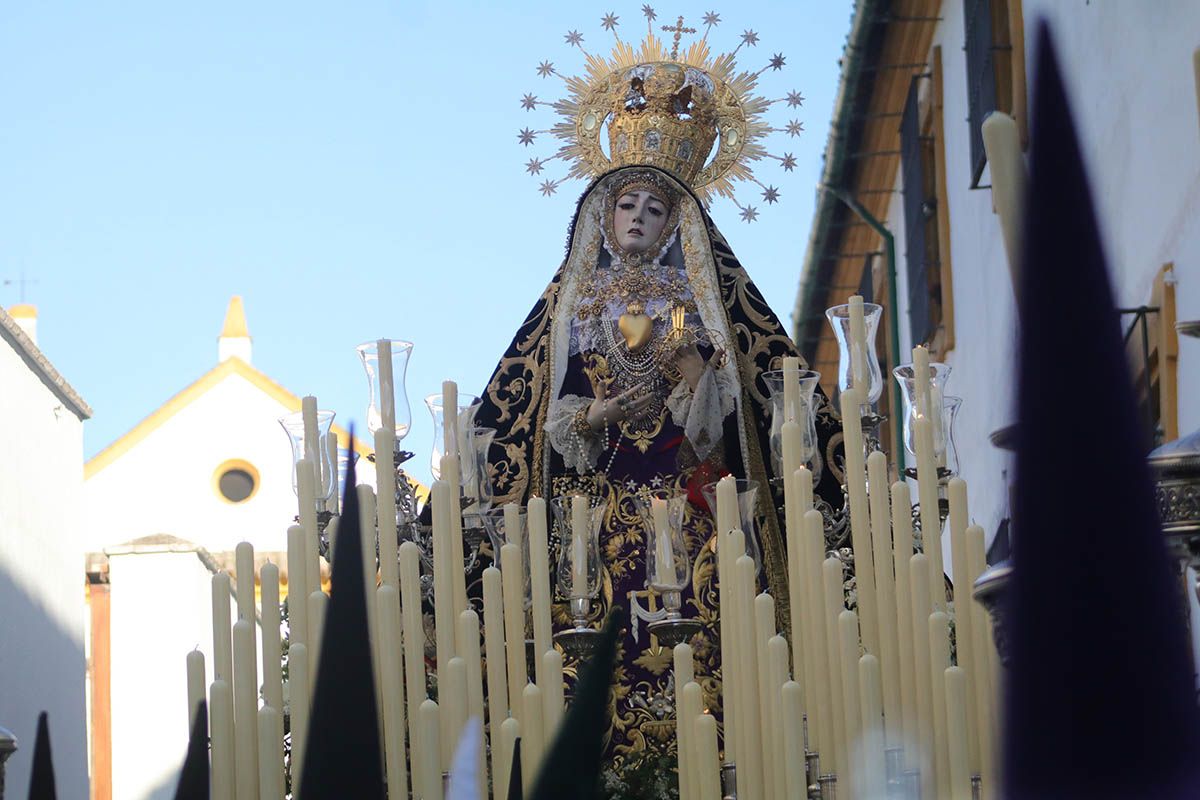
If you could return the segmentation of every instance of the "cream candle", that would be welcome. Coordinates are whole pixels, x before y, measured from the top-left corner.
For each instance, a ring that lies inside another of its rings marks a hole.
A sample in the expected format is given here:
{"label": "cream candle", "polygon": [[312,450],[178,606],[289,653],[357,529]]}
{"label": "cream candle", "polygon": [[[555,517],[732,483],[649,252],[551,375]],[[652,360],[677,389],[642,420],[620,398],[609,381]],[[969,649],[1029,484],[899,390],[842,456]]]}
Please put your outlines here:
{"label": "cream candle", "polygon": [[527,683],[523,691],[523,713],[521,719],[522,730],[521,747],[523,789],[526,794],[531,793],[543,757],[545,744],[544,738],[543,707],[542,692],[536,684]]}
{"label": "cream candle", "polygon": [[823,563],[825,543],[822,514],[814,509],[805,512],[803,534],[806,600],[810,610],[807,616],[809,632],[803,648],[811,652],[810,662],[813,668],[813,676],[805,690],[809,709],[809,749],[819,753],[827,771],[833,768],[834,737],[832,691],[827,644],[827,616],[824,603],[823,574]]}
{"label": "cream candle", "polygon": [[701,800],[721,800],[720,765],[717,736],[717,722],[710,714],[702,713],[695,718],[695,750],[697,754],[696,774],[697,774]]}
{"label": "cream candle", "polygon": [[[454,567],[450,542],[452,536],[450,518],[456,495],[451,485],[444,480],[437,480],[432,485],[431,491],[434,556],[433,562],[436,656],[437,662],[436,671],[439,686],[445,686],[445,667],[455,654],[454,609],[452,572]],[[444,717],[444,708],[438,712],[440,717]]]}
{"label": "cream candle", "polygon": [[297,525],[287,528],[287,590],[289,610],[289,643],[294,644],[307,644],[307,602],[301,603],[294,598],[307,598],[307,562],[303,527]]}
{"label": "cream candle", "polygon": [[231,583],[228,573],[222,571],[213,575],[211,580],[213,620],[214,679],[223,680],[232,688],[233,676],[233,656],[231,636]]}
{"label": "cream candle", "polygon": [[320,587],[321,574],[316,513],[315,474],[317,463],[306,458],[296,463],[299,515],[300,524],[304,531],[303,544],[305,567],[303,575],[306,581],[304,586],[288,590],[299,592],[301,596],[306,596]]}
{"label": "cream candle", "polygon": [[[986,787],[993,787],[997,784],[995,732],[998,728],[998,713],[995,705],[999,684],[991,627],[986,612],[981,604],[972,601],[969,607],[972,618],[973,648],[976,657],[970,677],[973,686],[969,687],[976,698],[977,720],[981,776]],[[968,575],[969,585],[973,585],[985,568],[984,530],[975,524],[967,528],[965,534],[968,559]],[[994,788],[987,788],[986,792],[994,796]]]}
{"label": "cream candle", "polygon": [[920,763],[916,765],[921,771],[922,797],[939,797],[935,757],[935,718],[931,670],[932,659],[928,635],[929,618],[932,611],[929,591],[930,575],[929,560],[925,554],[917,553],[910,558],[910,574],[914,644],[915,682],[916,686],[918,734],[916,753],[920,756]]}
{"label": "cream candle", "polygon": [[[284,706],[281,663],[282,657],[280,600],[279,595],[279,571],[276,565],[268,561],[260,570],[262,617],[262,660],[263,694],[265,702],[281,713]],[[282,741],[282,716],[280,716],[279,737]]]}
{"label": "cream candle", "polygon": [[197,648],[187,654],[186,659],[186,672],[189,732],[194,724],[196,715],[201,702],[205,701],[206,683],[204,655]]}
{"label": "cream candle", "polygon": [[[458,623],[456,648],[459,655],[464,659],[466,667],[466,713],[464,722],[472,718],[478,719],[481,725],[484,718],[484,703],[479,616],[472,608],[459,615]],[[486,763],[482,768],[486,770]]]}
{"label": "cream candle", "polygon": [[865,797],[884,797],[886,790],[884,740],[882,678],[880,661],[872,654],[864,654],[858,661],[858,679],[861,715],[861,731],[859,747],[862,754],[861,788]]}
{"label": "cream candle", "polygon": [[264,705],[257,711],[257,728],[259,759],[259,773],[258,796],[263,800],[283,800],[284,795],[282,777],[282,740],[276,735],[282,724],[281,715],[276,709],[268,705]]}
{"label": "cream candle", "polygon": [[860,409],[865,397],[863,390],[853,389],[842,393],[842,418],[845,441],[845,476],[850,508],[851,537],[855,555],[855,573],[862,626],[862,638],[865,649],[872,654],[879,654],[878,605],[875,588],[875,574],[865,469],[864,444],[861,427]]}
{"label": "cream candle", "polygon": [[899,645],[897,637],[897,601],[893,566],[894,560],[891,541],[889,492],[886,456],[880,451],[874,451],[867,459],[868,483],[879,629],[879,659],[882,701],[889,742],[900,745],[901,697],[899,655]]}
{"label": "cream candle", "polygon": [[553,741],[564,714],[565,703],[564,690],[563,655],[556,649],[552,648],[543,653],[541,660],[545,676],[545,685],[541,687],[544,703],[543,724],[546,743]]}
{"label": "cream candle", "polygon": [[[787,761],[789,754],[786,748],[785,720],[783,716],[787,709],[784,705],[783,691],[785,684],[789,682],[789,648],[785,638],[775,634],[767,642],[769,693],[771,703],[770,732],[772,751],[774,788],[775,796],[781,800],[788,798],[787,789]],[[799,756],[803,764],[803,752]],[[803,716],[802,708],[798,718]]]}
{"label": "cream candle", "polygon": [[589,527],[589,499],[581,495],[574,495],[571,502],[572,540],[572,598],[579,598],[588,597],[587,542]]}
{"label": "cream candle", "polygon": [[844,565],[839,559],[831,557],[824,560],[822,573],[824,593],[824,614],[826,625],[826,643],[830,679],[829,688],[832,704],[832,747],[827,746],[831,760],[823,754],[824,769],[835,771],[839,776],[849,775],[846,710],[845,705],[844,675],[841,668],[841,645],[838,619],[841,611],[845,610],[843,585],[844,577]]}
{"label": "cream candle", "polygon": [[776,776],[782,777],[782,766],[777,760],[773,738],[776,731],[779,699],[777,687],[772,687],[769,642],[775,634],[775,607],[773,598],[768,593],[761,593],[753,598],[753,619],[758,681],[759,722],[762,728],[761,739],[763,744],[762,761],[764,796],[769,799],[779,797],[775,780]]}
{"label": "cream candle", "polygon": [[251,543],[242,540],[235,547],[236,593],[238,617],[243,619],[254,620],[256,616],[254,549]]}
{"label": "cream candle", "polygon": [[298,786],[303,772],[303,762],[307,739],[310,705],[311,688],[309,679],[308,654],[306,645],[294,643],[289,646],[288,655],[289,668],[288,689],[288,699],[291,717],[290,727],[292,744],[291,777],[294,785]]}
{"label": "cream candle", "polygon": [[209,689],[209,702],[211,753],[211,783],[212,797],[228,800],[236,796],[234,705],[230,684],[221,677],[212,682]]}
{"label": "cream candle", "polygon": [[380,339],[376,341],[377,362],[379,375],[381,424],[383,429],[390,431],[394,434],[395,428],[395,406],[394,383],[391,340],[386,339]]}
{"label": "cream candle", "polygon": [[679,756],[680,800],[697,800],[700,793],[697,758],[695,751],[695,718],[703,713],[703,701],[701,686],[693,680],[682,684],[677,714],[677,744]]}
{"label": "cream candle", "polygon": [[910,492],[906,481],[896,481],[891,487],[894,546],[894,569],[896,584],[897,633],[900,682],[902,724],[900,729],[906,742],[917,742],[920,736],[917,723],[918,708],[914,643],[910,560],[913,553]]}
{"label": "cream candle", "polygon": [[992,111],[983,122],[981,126],[982,139],[989,166],[993,207],[998,217],[1010,271],[1014,293],[1018,292],[1020,282],[1021,234],[1027,179],[1026,170],[1021,151],[1019,130],[1015,120],[1009,115],[999,111]]}
{"label": "cream candle", "polygon": [[[974,651],[972,580],[970,574],[966,543],[966,531],[969,520],[966,482],[956,477],[948,481],[947,490],[949,505],[949,524],[952,564],[954,615],[957,661],[967,674],[972,673],[976,657]],[[973,774],[980,771],[978,719],[975,694],[968,694],[965,699],[965,711],[967,718],[966,743],[969,768]]]}
{"label": "cream candle", "polygon": [[526,516],[528,528],[530,577],[532,604],[532,626],[536,652],[543,654],[552,648],[552,630],[548,532],[547,527],[547,512],[545,500],[539,497],[531,497],[528,503]]}
{"label": "cream candle", "polygon": [[388,796],[407,797],[408,782],[405,747],[406,734],[405,693],[403,678],[400,594],[396,586],[384,582],[376,589],[379,626],[381,681],[383,693],[380,699],[384,718],[384,758]]}
{"label": "cream candle", "polygon": [[394,460],[395,434],[391,427],[385,426],[375,433],[376,476],[376,525],[378,532],[378,547],[381,580],[385,584],[398,588],[398,562],[397,517],[396,494],[397,480]]}
{"label": "cream candle", "polygon": [[932,690],[934,727],[935,764],[939,797],[951,797],[949,757],[949,733],[947,729],[945,671],[950,665],[949,642],[949,616],[943,612],[935,611],[928,618],[928,645],[930,652],[930,679]]}
{"label": "cream candle", "polygon": [[748,797],[764,797],[765,776],[763,766],[764,757],[762,716],[759,703],[758,649],[755,639],[756,625],[754,619],[755,565],[750,555],[741,555],[736,559],[735,566],[737,601],[738,662],[737,677],[741,703],[738,712],[741,738],[737,755],[738,787],[744,786]]}
{"label": "cream candle", "polygon": [[786,791],[784,795],[788,798],[807,798],[806,760],[803,729],[803,715],[801,709],[802,688],[796,681],[787,681],[783,686],[781,692],[782,718],[784,726],[783,737]]}
{"label": "cream candle", "polygon": [[404,663],[406,684],[408,733],[413,775],[412,779],[414,787],[419,785],[418,769],[423,760],[420,732],[420,705],[426,698],[426,674],[424,657],[425,639],[421,607],[419,548],[415,543],[408,541],[401,545],[399,552],[400,588],[402,605],[401,610],[403,630]]}
{"label": "cream candle", "polygon": [[257,701],[258,689],[254,640],[255,633],[253,620],[239,619],[233,626],[234,676],[234,718],[235,730],[243,734],[236,739],[235,763],[235,782],[238,799],[256,800],[258,794]]}
{"label": "cream candle", "polygon": [[936,462],[933,451],[932,429],[928,419],[919,418],[913,421],[916,434],[918,451],[917,455],[918,485],[924,554],[929,558],[931,603],[934,610],[942,610],[946,608],[941,536],[941,524],[938,511],[938,483]]}
{"label": "cream candle", "polygon": [[860,403],[866,405],[869,387],[869,366],[867,362],[869,352],[866,331],[863,297],[857,294],[849,297],[850,349],[850,364],[854,387],[860,394]]}
{"label": "cream candle", "polygon": [[[360,511],[359,522],[360,551],[362,558],[365,602],[372,660],[375,695],[376,699],[382,697],[381,672],[378,631],[378,615],[376,605],[376,588],[378,584],[377,562],[373,555],[376,551],[375,530],[376,511],[375,504],[375,493],[369,485],[359,484],[356,489]],[[377,701],[376,708],[380,739],[382,740],[383,712]],[[319,601],[323,606],[328,598],[326,596]],[[353,535],[353,531],[348,531],[347,534]]]}
{"label": "cream candle", "polygon": [[313,640],[309,648],[310,656],[310,673],[314,679],[314,689],[323,641],[323,627],[328,598],[322,591],[313,591],[307,599],[308,613],[310,630]]}
{"label": "cream candle", "polygon": [[668,501],[653,496],[651,500],[652,514],[655,530],[655,540],[656,570],[655,581],[661,585],[675,584],[675,562],[671,538],[671,531],[669,523]]}
{"label": "cream candle", "polygon": [[674,685],[681,688],[676,694],[676,727],[680,800],[694,797],[694,776],[690,774],[690,765],[692,734],[692,721],[695,713],[700,713],[699,708],[689,715],[685,701],[684,692],[690,684],[694,683],[693,650],[688,643],[680,643],[673,648]]}
{"label": "cream candle", "polygon": [[[337,516],[340,512],[339,505],[341,494],[339,467],[338,441],[336,433],[330,433],[326,438],[327,456],[331,471],[331,481],[332,491],[326,503],[326,509],[332,514]],[[332,537],[329,544],[332,552]]]}
{"label": "cream candle", "polygon": [[522,555],[516,544],[508,543],[501,547],[503,606],[504,626],[507,660],[508,694],[511,714],[521,721],[523,712],[523,693],[527,680],[523,599]]}
{"label": "cream candle", "polygon": [[947,730],[950,797],[971,797],[971,770],[968,763],[967,742],[969,737],[966,706],[967,705],[966,674],[962,667],[952,666],[945,670],[944,679],[947,713]]}
{"label": "cream candle", "polygon": [[853,611],[845,610],[838,614],[838,632],[846,726],[846,753],[845,760],[849,769],[845,774],[848,779],[847,794],[856,797],[862,790],[861,779],[866,768],[861,747],[862,737],[862,713],[859,693],[858,664],[860,655],[859,644],[859,618]]}
{"label": "cream candle", "polygon": [[494,780],[493,797],[502,800],[506,797],[504,782],[495,783],[506,771],[500,748],[501,727],[509,708],[503,619],[502,578],[500,570],[492,566],[483,571],[484,633],[487,670],[487,687],[489,734],[492,755],[491,772]]}
{"label": "cream candle", "polygon": [[453,381],[447,380],[442,382],[443,422],[443,455],[459,455],[459,434],[458,399],[457,384]]}
{"label": "cream candle", "polygon": [[[807,470],[797,470],[785,473],[785,507],[787,519],[786,537],[789,592],[789,629],[793,660],[792,669],[802,686],[809,684],[814,675],[809,654],[812,637],[807,620],[804,585],[805,576],[802,514],[808,509],[802,507],[799,496],[801,484],[808,480],[811,498],[811,477]],[[806,702],[802,702],[802,713],[814,708]]]}
{"label": "cream candle", "polygon": [[318,444],[319,440],[318,416],[318,404],[316,396],[308,395],[301,399],[301,412],[304,441],[304,459],[314,464],[319,458]]}
{"label": "cream candle", "polygon": [[441,724],[438,704],[429,698],[422,702],[419,710],[422,746],[424,753],[421,765],[423,784],[422,800],[443,800],[443,789],[441,743]]}
{"label": "cream candle", "polygon": [[450,546],[450,579],[453,595],[453,615],[456,619],[467,607],[464,561],[462,517],[459,499],[462,495],[461,474],[461,464],[458,456],[446,456],[441,460],[442,478],[451,488],[451,501],[448,506],[450,530],[449,536]]}
{"label": "cream candle", "polygon": [[784,400],[784,423],[791,422],[798,422],[797,414],[799,407],[799,382],[800,358],[792,356],[786,356],[783,360]]}
{"label": "cream candle", "polygon": [[509,797],[509,790],[511,782],[511,769],[513,762],[516,743],[520,737],[520,724],[516,718],[508,717],[500,726],[500,743],[497,773],[499,780],[494,782],[493,795],[498,800]]}
{"label": "cream candle", "polygon": [[467,719],[467,709],[468,697],[466,661],[462,656],[456,655],[446,666],[445,673],[446,682],[439,694],[441,712],[445,718],[441,727],[443,732],[441,769],[444,773],[449,771],[455,751]]}
{"label": "cream candle", "polygon": [[728,622],[736,605],[733,570],[736,558],[745,552],[744,544],[739,552],[733,543],[730,532],[740,527],[737,505],[736,480],[726,475],[717,482],[716,492],[717,506],[715,510],[717,522],[715,530],[718,589],[718,601],[722,613],[718,616],[724,708],[725,761],[736,763],[738,740],[738,706],[736,697],[737,677],[737,661],[733,654],[736,649],[736,633]]}

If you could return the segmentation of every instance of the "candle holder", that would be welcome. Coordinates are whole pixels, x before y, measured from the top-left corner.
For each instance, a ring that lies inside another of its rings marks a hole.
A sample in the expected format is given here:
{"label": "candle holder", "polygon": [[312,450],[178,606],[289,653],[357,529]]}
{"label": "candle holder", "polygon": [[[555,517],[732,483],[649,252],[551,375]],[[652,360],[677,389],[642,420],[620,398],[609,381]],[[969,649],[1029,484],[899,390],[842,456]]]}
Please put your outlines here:
{"label": "candle holder", "polygon": [[1012,568],[1009,562],[1005,560],[986,569],[975,582],[973,589],[973,598],[982,605],[988,613],[993,623],[993,637],[1000,662],[1003,666],[1008,666],[1010,653],[1008,648],[1006,618],[1005,614],[1006,608],[1005,596],[1011,579]]}
{"label": "candle holder", "polygon": [[942,363],[934,362],[929,364],[929,408],[924,407],[924,401],[916,394],[916,377],[913,363],[896,366],[892,371],[900,390],[903,407],[902,437],[906,452],[915,458],[917,450],[914,420],[925,416],[932,420],[934,454],[939,463],[939,478],[942,472],[947,439],[946,432],[947,417],[944,387],[950,376],[951,366]]}
{"label": "candle holder", "polygon": [[721,788],[722,800],[737,800],[736,763],[728,762],[722,765],[721,770]]}
{"label": "candle holder", "polygon": [[885,795],[890,800],[906,800],[903,758],[903,748],[898,746],[885,748],[885,776],[886,782]]}
{"label": "candle holder", "polygon": [[[740,529],[745,536],[746,552],[754,559],[756,575],[762,572],[762,555],[756,531],[756,517],[759,482],[748,479],[736,479],[736,486]],[[710,510],[715,524],[717,520],[717,481],[701,486],[701,491]]]}
{"label": "candle holder", "polygon": [[306,436],[302,411],[293,412],[278,418],[278,422],[288,436],[292,455],[292,489],[299,496],[297,466],[300,460],[307,459],[314,467],[314,489],[317,513],[325,511],[327,501],[332,498],[337,490],[338,481],[336,480],[338,464],[331,458],[328,444],[335,412],[328,410],[317,410],[316,415],[316,435],[310,442]]}
{"label": "candle holder", "polygon": [[[559,595],[568,598],[574,627],[555,634],[553,638],[567,654],[582,659],[590,658],[598,644],[600,632],[590,626],[591,601],[599,594],[601,582],[601,565],[599,551],[599,534],[607,509],[607,502],[602,497],[575,495],[552,498],[551,504],[560,534],[561,545],[557,560],[557,586]],[[576,525],[577,513],[582,513],[581,524]]]}
{"label": "candle holder", "polygon": [[[872,303],[863,303],[864,321],[866,336],[866,352],[852,352],[851,342],[850,305],[846,304],[834,306],[827,309],[825,314],[834,332],[839,354],[837,386],[842,393],[851,388],[865,389],[861,412],[862,416],[870,415],[882,392],[883,379],[875,349],[876,334],[883,307]],[[860,369],[856,379],[855,366],[861,361],[866,361],[865,370]],[[865,382],[866,386],[859,385]]]}
{"label": "candle holder", "polygon": [[971,776],[971,796],[972,800],[982,800],[982,779],[981,775],[976,774]]}
{"label": "candle holder", "polygon": [[834,773],[827,773],[820,776],[819,780],[820,794],[821,800],[836,800],[837,775]]}
{"label": "candle holder", "polygon": [[819,781],[820,773],[820,762],[818,753],[806,749],[805,753],[806,785],[806,797],[810,800],[819,800],[820,796],[820,785]]}
{"label": "candle holder", "polygon": [[791,421],[799,424],[801,433],[800,462],[809,467],[815,476],[820,474],[818,441],[815,424],[814,393],[820,379],[820,373],[812,370],[798,370],[796,374],[795,401],[793,407],[788,408],[786,402],[787,391],[786,382],[787,373],[783,369],[763,373],[762,378],[768,389],[770,405],[770,420],[769,443],[775,475],[783,476],[783,443],[782,430],[785,423]]}
{"label": "candle holder", "polygon": [[[390,342],[392,374],[392,393],[394,400],[394,430],[397,447],[411,429],[411,413],[406,390],[406,371],[413,347],[413,343],[401,340],[378,340]],[[369,341],[358,345],[356,349],[366,373],[369,391],[369,401],[367,411],[367,428],[373,434],[384,426],[381,409],[383,394],[388,389],[380,385],[378,341]]]}
{"label": "candle holder", "polygon": [[566,655],[582,661],[589,660],[598,646],[601,633],[590,626],[589,617],[591,610],[591,599],[586,597],[571,598],[570,605],[574,626],[573,628],[562,630],[554,634],[552,638],[563,650]]}
{"label": "candle holder", "polygon": [[[428,395],[424,400],[431,414],[434,425],[434,432],[431,456],[431,471],[434,479],[441,479],[441,460],[444,454],[445,431],[445,419],[442,393]],[[466,431],[474,427],[474,417],[481,405],[480,398],[468,394],[458,393],[457,419],[459,435],[458,450],[460,454],[466,449],[463,444]]]}

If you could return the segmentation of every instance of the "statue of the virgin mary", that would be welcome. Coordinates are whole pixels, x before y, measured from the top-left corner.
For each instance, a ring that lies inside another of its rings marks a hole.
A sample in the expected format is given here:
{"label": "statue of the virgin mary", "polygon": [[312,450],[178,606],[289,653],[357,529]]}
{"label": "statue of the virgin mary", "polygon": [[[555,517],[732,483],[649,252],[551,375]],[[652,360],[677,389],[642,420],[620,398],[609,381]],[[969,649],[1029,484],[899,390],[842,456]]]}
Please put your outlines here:
{"label": "statue of the virgin mary", "polygon": [[[488,384],[475,423],[498,430],[489,458],[497,504],[581,493],[607,500],[600,542],[603,578],[597,617],[619,604],[626,614],[611,702],[610,765],[617,773],[651,755],[671,756],[674,745],[672,654],[638,622],[662,603],[646,586],[646,531],[634,504],[638,494],[669,488],[688,494],[683,527],[692,571],[683,595],[683,614],[702,623],[692,640],[695,679],[703,685],[706,706],[719,716],[721,677],[713,518],[699,488],[727,474],[758,481],[756,539],[762,560],[759,578],[786,617],[788,591],[784,536],[769,484],[774,475],[768,444],[770,403],[762,374],[779,368],[795,347],[706,211],[703,196],[728,192],[730,178],[747,176],[745,162],[761,129],[745,77],[732,78],[732,64],[691,50],[681,58],[650,36],[638,54],[627,48],[574,85],[575,98],[563,104],[572,124],[562,132],[579,174],[596,176],[582,196],[570,225],[566,257],[505,352]],[[834,425],[827,402],[817,397],[817,492],[837,507],[842,503],[838,477],[820,465],[830,461]],[[608,155],[598,144],[603,122],[608,126]],[[570,622],[563,610],[555,627]]]}

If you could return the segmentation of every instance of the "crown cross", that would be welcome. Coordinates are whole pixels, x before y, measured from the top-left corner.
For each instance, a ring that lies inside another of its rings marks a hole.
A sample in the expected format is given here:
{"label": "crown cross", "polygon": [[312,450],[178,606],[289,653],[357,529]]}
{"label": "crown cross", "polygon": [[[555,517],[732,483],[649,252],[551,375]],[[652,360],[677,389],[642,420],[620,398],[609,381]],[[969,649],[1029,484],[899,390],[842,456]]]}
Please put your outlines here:
{"label": "crown cross", "polygon": [[671,26],[663,25],[661,29],[665,32],[670,32],[674,34],[673,45],[670,56],[671,60],[677,60],[679,46],[682,34],[687,33],[696,33],[696,28],[683,27],[683,17],[679,16],[675,25]]}

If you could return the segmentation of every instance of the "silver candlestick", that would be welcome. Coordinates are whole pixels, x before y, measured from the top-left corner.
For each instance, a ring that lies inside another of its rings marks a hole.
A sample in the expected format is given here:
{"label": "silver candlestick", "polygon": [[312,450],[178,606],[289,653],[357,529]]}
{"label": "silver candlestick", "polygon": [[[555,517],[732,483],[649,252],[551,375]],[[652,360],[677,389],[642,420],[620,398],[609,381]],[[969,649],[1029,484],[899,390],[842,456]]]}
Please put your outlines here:
{"label": "silver candlestick", "polygon": [[555,633],[552,639],[559,644],[567,655],[582,660],[589,659],[597,647],[599,642],[600,632],[590,627],[588,619],[591,603],[590,598],[571,598],[570,605],[575,627]]}

